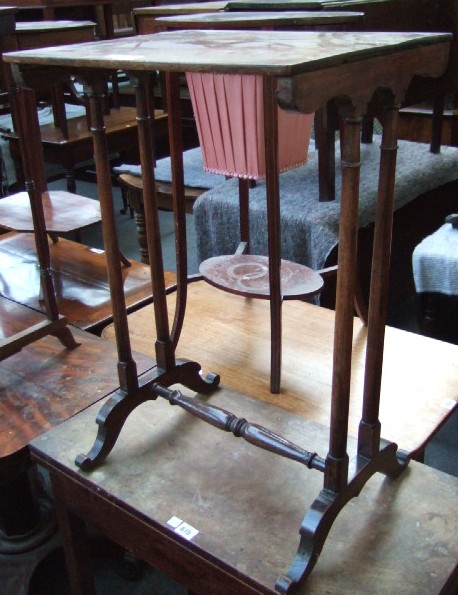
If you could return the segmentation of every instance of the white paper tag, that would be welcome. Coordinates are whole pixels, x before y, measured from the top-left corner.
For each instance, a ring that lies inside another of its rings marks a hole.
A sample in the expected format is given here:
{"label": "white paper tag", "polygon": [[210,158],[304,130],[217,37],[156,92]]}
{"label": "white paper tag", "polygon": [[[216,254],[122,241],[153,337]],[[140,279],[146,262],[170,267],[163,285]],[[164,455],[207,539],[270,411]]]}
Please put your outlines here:
{"label": "white paper tag", "polygon": [[187,540],[192,540],[199,532],[199,531],[187,523],[183,522],[175,529],[175,533],[179,534]]}
{"label": "white paper tag", "polygon": [[199,531],[187,523],[177,517],[173,516],[167,521],[167,524],[174,528],[176,533],[180,534],[183,537],[188,540],[192,540],[199,532]]}
{"label": "white paper tag", "polygon": [[183,521],[177,517],[173,516],[167,522],[167,524],[174,528],[177,528]]}

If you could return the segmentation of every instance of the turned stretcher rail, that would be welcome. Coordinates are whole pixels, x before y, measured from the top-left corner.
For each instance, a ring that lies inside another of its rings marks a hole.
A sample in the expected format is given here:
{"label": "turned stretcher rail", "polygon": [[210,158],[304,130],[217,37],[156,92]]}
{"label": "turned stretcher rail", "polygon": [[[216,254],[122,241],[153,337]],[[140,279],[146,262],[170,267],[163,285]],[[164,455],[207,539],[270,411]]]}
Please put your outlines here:
{"label": "turned stretcher rail", "polygon": [[311,469],[315,469],[323,472],[325,467],[325,460],[316,453],[307,451],[266,428],[249,422],[245,418],[240,418],[231,412],[207,403],[202,402],[193,397],[187,397],[177,389],[173,390],[156,383],[150,388],[158,395],[168,400],[170,405],[177,405],[193,415],[217,428],[228,432],[232,432],[235,437],[239,437],[260,448],[273,453],[299,462]]}

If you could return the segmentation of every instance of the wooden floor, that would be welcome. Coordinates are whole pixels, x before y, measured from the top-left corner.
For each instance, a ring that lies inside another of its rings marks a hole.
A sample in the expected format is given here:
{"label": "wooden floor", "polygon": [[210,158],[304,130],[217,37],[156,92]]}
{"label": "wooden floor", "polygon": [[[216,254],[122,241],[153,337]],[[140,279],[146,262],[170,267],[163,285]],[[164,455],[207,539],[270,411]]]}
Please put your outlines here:
{"label": "wooden floor", "polygon": [[[176,353],[180,357],[196,360],[202,365],[204,373],[213,372],[220,374],[222,386],[265,401],[307,419],[329,427],[334,313],[329,310],[301,302],[285,302],[283,308],[283,355],[282,390],[280,396],[269,393],[270,338],[269,333],[269,305],[267,301],[241,298],[218,290],[202,282],[189,285],[188,309],[182,334]],[[387,327],[381,405],[382,436],[397,443],[403,449],[420,458],[424,447],[457,406],[458,384],[458,346]],[[349,432],[355,436],[360,419],[366,339],[366,329],[356,317],[354,323],[353,362]],[[148,306],[128,316],[133,349],[153,356],[155,335],[152,307]],[[111,325],[103,331],[103,337],[114,341],[114,331]],[[174,293],[168,299],[173,313]]]}

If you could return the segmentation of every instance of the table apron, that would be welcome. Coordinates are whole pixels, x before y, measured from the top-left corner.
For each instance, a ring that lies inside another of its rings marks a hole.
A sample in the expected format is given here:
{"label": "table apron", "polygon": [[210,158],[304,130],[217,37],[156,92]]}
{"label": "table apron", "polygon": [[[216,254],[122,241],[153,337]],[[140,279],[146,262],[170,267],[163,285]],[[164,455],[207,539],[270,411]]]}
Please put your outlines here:
{"label": "table apron", "polygon": [[[392,89],[396,102],[402,102],[413,76],[432,77],[440,77],[446,71],[450,44],[446,42],[440,44],[374,57],[370,59],[331,66],[327,68],[286,77],[278,77],[277,101],[283,109],[309,113],[315,112],[330,100],[337,97],[349,97],[355,107],[360,107],[365,114],[367,105],[377,89],[384,88]],[[355,79],[360,83],[355,88]],[[325,77],[327,84],[322,84]]]}

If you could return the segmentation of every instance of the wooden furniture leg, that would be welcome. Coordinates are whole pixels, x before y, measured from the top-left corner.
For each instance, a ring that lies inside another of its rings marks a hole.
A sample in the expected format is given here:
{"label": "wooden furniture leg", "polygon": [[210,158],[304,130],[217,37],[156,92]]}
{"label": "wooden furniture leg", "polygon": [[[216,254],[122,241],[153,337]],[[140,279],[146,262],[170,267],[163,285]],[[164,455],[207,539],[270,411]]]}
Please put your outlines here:
{"label": "wooden furniture leg", "polygon": [[[95,159],[102,215],[102,226],[107,259],[113,310],[113,317],[118,353],[118,372],[120,389],[102,408],[97,419],[99,429],[93,446],[88,454],[76,457],[76,464],[83,469],[90,469],[102,462],[112,449],[127,418],[134,409],[143,402],[156,399],[160,395],[156,386],[167,387],[172,384],[180,383],[199,393],[208,393],[219,384],[219,376],[210,373],[205,379],[200,375],[201,367],[195,362],[175,361],[175,349],[183,323],[186,300],[187,272],[186,257],[186,232],[180,115],[178,99],[170,98],[169,122],[175,218],[177,234],[177,303],[172,332],[169,328],[160,231],[153,169],[151,165],[154,161],[150,73],[131,76],[136,93],[140,158],[143,173],[144,203],[148,247],[155,312],[157,368],[144,378],[138,378],[135,360],[132,356],[119,260],[119,248],[116,235],[107,146],[105,134],[103,107],[103,82],[96,76],[86,81],[89,92],[91,122],[94,138]],[[174,89],[179,83],[178,74],[168,75],[168,86]]]}
{"label": "wooden furniture leg", "polygon": [[318,161],[319,175],[318,179],[319,187],[319,201],[330,201],[335,199],[335,132],[337,124],[333,116],[334,108],[333,102],[329,102],[326,106],[318,110],[315,115],[315,136],[318,152]]}
{"label": "wooden furniture leg", "polygon": [[281,273],[280,206],[278,155],[278,115],[275,94],[276,83],[273,77],[263,76],[264,125],[266,142],[266,180],[268,223],[268,244],[269,266],[270,301],[271,341],[271,369],[270,388],[272,393],[279,393],[281,381],[281,351],[282,331],[281,316],[282,312]]}
{"label": "wooden furniture leg", "polygon": [[78,345],[67,325],[66,319],[59,315],[57,305],[50,268],[50,257],[46,234],[46,226],[42,202],[42,192],[45,188],[45,179],[42,165],[38,118],[36,114],[34,93],[29,89],[19,89],[15,87],[11,92],[20,130],[22,158],[27,180],[26,185],[30,200],[35,240],[40,271],[41,290],[46,309],[47,322],[41,323],[21,333],[2,341],[0,345],[0,357],[3,359],[19,351],[26,345],[49,334],[56,336],[65,347],[74,348]]}
{"label": "wooden furniture leg", "polygon": [[325,479],[325,488],[339,493],[346,485],[348,473],[348,456],[346,450],[348,427],[348,417],[352,344],[353,310],[355,288],[356,250],[359,186],[360,139],[362,116],[350,114],[345,117],[345,136],[342,160],[342,194],[339,239],[339,262],[338,267],[333,362],[332,400],[330,437],[330,442]]}
{"label": "wooden furniture leg", "polygon": [[391,107],[385,114],[378,196],[378,216],[374,241],[374,256],[372,272],[363,410],[358,447],[358,456],[350,466],[347,450],[353,326],[353,304],[355,292],[360,158],[360,142],[362,115],[358,108],[344,107],[344,134],[341,212],[339,238],[339,258],[334,337],[331,417],[328,454],[325,462],[323,489],[307,511],[300,529],[301,538],[297,552],[288,572],[277,580],[276,588],[281,593],[288,593],[293,585],[305,579],[313,569],[334,520],[349,500],[357,496],[370,477],[377,471],[396,478],[405,468],[409,459],[398,452],[397,444],[380,441],[380,424],[378,417],[382,360],[388,280],[396,157],[397,108]]}
{"label": "wooden furniture leg", "polygon": [[363,456],[373,458],[380,450],[380,435],[379,406],[382,374],[385,325],[387,311],[392,227],[397,144],[397,126],[398,110],[396,106],[391,106],[384,111],[382,118],[383,130],[381,149],[381,157],[375,226],[369,306],[368,332],[362,417],[359,430],[359,451]]}
{"label": "wooden furniture leg", "polygon": [[430,148],[431,153],[438,154],[440,151],[442,136],[442,127],[444,118],[445,102],[445,95],[441,93],[435,97],[433,101],[432,122],[432,126]]}
{"label": "wooden furniture leg", "polygon": [[96,595],[89,544],[85,522],[76,515],[71,513],[67,508],[65,502],[65,493],[56,474],[52,473],[50,475],[57,519],[59,524],[59,528],[64,548],[67,569],[69,576],[71,595]]}

